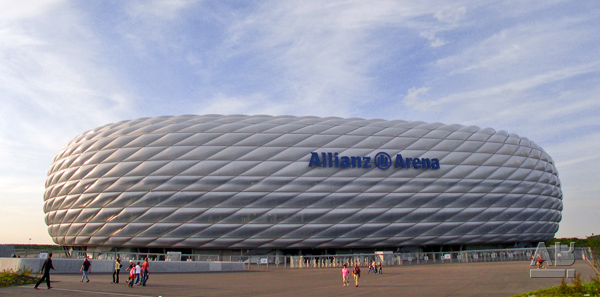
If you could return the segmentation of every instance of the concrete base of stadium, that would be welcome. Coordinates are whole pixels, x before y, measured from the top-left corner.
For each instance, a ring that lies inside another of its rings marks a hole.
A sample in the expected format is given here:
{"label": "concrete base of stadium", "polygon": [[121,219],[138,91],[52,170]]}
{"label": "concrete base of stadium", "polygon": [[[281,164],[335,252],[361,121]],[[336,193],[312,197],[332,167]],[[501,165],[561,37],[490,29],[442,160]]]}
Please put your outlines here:
{"label": "concrete base of stadium", "polygon": [[[183,272],[185,273],[208,272],[242,271],[246,269],[243,262],[190,262],[150,261],[150,271],[154,273],[174,273]],[[45,260],[40,258],[0,258],[0,270],[10,269],[14,270],[21,269],[30,269],[35,272],[40,270]],[[67,259],[53,258],[52,261],[56,272],[65,273],[80,273],[80,269],[84,260],[74,259]],[[112,273],[114,269],[114,260],[91,260],[91,271],[95,273]],[[128,260],[121,261],[123,268],[123,272],[128,266]],[[141,259],[139,262],[142,263]]]}

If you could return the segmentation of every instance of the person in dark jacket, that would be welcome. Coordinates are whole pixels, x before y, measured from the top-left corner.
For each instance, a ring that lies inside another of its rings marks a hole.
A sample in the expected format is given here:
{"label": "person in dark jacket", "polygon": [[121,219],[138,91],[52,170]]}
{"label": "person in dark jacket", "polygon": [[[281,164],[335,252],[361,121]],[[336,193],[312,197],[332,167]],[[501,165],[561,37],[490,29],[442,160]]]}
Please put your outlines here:
{"label": "person in dark jacket", "polygon": [[88,275],[89,272],[91,272],[91,263],[89,260],[88,256],[86,254],[85,259],[80,269],[83,273],[81,281],[82,283],[84,279],[88,279],[87,280],[88,283],[90,281]]}
{"label": "person in dark jacket", "polygon": [[50,284],[50,269],[54,270],[54,268],[52,264],[52,253],[49,253],[47,258],[44,263],[40,271],[40,274],[43,270],[45,272],[44,273],[42,277],[36,284],[34,288],[35,289],[39,289],[38,287],[45,279],[49,290],[53,287]]}

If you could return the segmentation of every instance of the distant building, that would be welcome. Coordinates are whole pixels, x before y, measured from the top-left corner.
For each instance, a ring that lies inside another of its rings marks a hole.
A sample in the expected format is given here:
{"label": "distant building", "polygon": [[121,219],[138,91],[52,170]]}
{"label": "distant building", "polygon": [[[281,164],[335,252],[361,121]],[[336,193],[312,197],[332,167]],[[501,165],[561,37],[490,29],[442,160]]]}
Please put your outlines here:
{"label": "distant building", "polygon": [[436,123],[315,117],[222,115],[185,115],[147,118],[119,122],[88,131],[76,137],[57,154],[49,170],[44,198],[45,219],[51,236],[57,244],[74,247],[193,249],[231,250],[254,249],[290,251],[299,250],[393,250],[404,247],[430,248],[443,246],[522,245],[550,240],[558,230],[562,208],[562,194],[557,171],[552,160],[544,150],[528,139],[502,131]]}

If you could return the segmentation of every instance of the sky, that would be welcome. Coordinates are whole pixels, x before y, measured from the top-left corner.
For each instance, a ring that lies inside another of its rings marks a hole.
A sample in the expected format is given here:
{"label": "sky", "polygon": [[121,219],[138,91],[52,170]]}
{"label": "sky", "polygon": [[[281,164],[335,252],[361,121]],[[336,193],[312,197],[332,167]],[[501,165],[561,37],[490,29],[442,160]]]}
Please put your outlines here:
{"label": "sky", "polygon": [[432,122],[468,125],[507,131],[534,141],[554,159],[562,185],[564,209],[557,237],[584,237],[600,233],[600,33],[600,1],[470,1],[466,0],[364,1],[177,1],[22,1],[0,0],[0,226],[0,243],[52,243],[44,222],[43,197],[47,172],[56,153],[78,134],[110,123],[143,117],[190,114],[307,115]]}

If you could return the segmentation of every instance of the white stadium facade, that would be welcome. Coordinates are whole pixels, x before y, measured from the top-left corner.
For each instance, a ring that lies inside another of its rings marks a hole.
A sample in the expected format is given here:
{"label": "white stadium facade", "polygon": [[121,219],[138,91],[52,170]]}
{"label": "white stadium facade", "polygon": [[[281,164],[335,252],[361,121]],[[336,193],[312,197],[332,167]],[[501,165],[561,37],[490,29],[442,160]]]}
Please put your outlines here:
{"label": "white stadium facade", "polygon": [[56,155],[49,170],[44,197],[45,220],[52,239],[61,246],[111,249],[234,250],[322,251],[395,250],[406,248],[433,249],[448,246],[475,247],[485,245],[508,246],[525,246],[552,239],[558,230],[562,208],[562,194],[557,171],[551,157],[532,141],[504,131],[470,126],[360,118],[223,115],[185,115],[145,118],[119,122],[88,131],[76,137]]}

